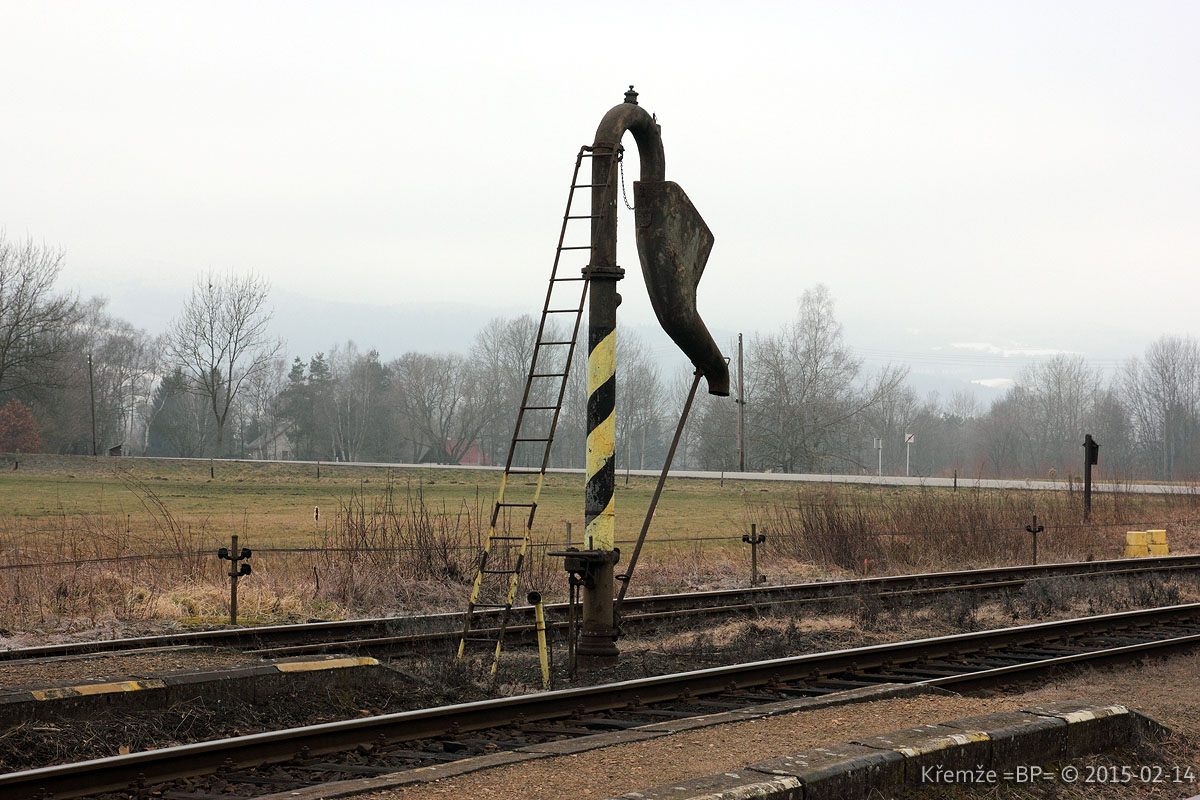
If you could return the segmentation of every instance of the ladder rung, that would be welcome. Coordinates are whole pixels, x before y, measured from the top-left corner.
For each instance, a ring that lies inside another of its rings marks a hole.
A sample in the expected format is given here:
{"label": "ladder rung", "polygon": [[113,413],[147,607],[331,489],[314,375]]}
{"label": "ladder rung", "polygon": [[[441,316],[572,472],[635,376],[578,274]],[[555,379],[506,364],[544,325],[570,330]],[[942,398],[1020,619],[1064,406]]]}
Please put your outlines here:
{"label": "ladder rung", "polygon": [[564,377],[567,373],[534,373],[529,376],[532,378],[555,377]]}
{"label": "ladder rung", "polygon": [[571,188],[590,188],[607,186],[609,184],[592,184],[573,184]]}
{"label": "ladder rung", "polygon": [[574,307],[570,308],[548,309],[543,313],[549,314],[566,313],[582,313],[582,309],[578,307]]}
{"label": "ladder rung", "polygon": [[507,470],[508,474],[523,475],[534,475],[541,474],[542,470],[535,468],[510,468]]}
{"label": "ladder rung", "polygon": [[516,574],[517,570],[492,570],[484,569],[479,571],[484,574],[502,574],[509,575]]}
{"label": "ladder rung", "polygon": [[557,249],[561,250],[580,250],[591,249],[591,244],[586,246],[564,246]]}
{"label": "ladder rung", "polygon": [[566,215],[564,219],[591,219],[596,218],[600,215]]}
{"label": "ladder rung", "polygon": [[494,535],[489,537],[490,541],[503,540],[520,541],[524,541],[525,537],[521,536],[496,536]]}
{"label": "ladder rung", "polygon": [[526,410],[558,410],[559,406],[524,406],[523,408]]}
{"label": "ladder rung", "polygon": [[542,341],[537,343],[538,346],[557,345],[567,345],[574,344],[573,340],[556,340],[552,341]]}
{"label": "ladder rung", "polygon": [[530,503],[520,503],[502,502],[495,504],[500,507],[532,507],[536,504]]}

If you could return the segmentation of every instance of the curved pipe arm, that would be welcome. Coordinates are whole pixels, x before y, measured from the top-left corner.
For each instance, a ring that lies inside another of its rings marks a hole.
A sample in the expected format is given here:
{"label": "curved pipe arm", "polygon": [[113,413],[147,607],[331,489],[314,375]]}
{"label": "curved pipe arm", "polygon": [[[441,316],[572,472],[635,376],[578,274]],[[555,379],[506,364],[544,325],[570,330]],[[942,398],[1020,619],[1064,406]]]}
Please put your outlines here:
{"label": "curved pipe arm", "polygon": [[611,179],[611,171],[615,166],[615,154],[619,149],[622,138],[627,131],[633,134],[638,148],[641,172],[640,179],[644,181],[663,181],[665,174],[665,156],[659,127],[650,114],[636,103],[636,92],[626,92],[626,101],[610,109],[603,118],[597,129],[593,146],[592,171],[592,211],[591,262],[589,266],[592,277],[618,279],[623,275],[616,263],[617,212],[617,182]]}

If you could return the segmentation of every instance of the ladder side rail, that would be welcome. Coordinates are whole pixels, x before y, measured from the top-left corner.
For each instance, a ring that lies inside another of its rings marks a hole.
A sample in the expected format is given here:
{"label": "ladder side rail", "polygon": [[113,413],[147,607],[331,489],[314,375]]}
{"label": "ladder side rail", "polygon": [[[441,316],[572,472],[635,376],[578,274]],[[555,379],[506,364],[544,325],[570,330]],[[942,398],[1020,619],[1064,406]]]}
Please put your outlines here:
{"label": "ladder side rail", "polygon": [[582,147],[577,155],[560,233],[545,300],[535,339],[534,350],[514,429],[513,438],[510,442],[510,448],[506,458],[505,469],[506,474],[511,468],[517,444],[516,439],[519,434],[524,418],[525,409],[533,382],[545,327],[554,289],[554,280],[557,275],[570,216],[574,200],[575,190],[584,155],[584,150]]}
{"label": "ladder side rail", "polygon": [[[569,223],[582,162],[584,156],[619,158],[623,148],[618,147],[607,153],[595,153],[586,144],[577,155],[554,261],[536,336],[533,353],[510,446],[492,514],[488,537],[473,584],[458,650],[458,658],[462,659],[471,627],[495,533],[500,511],[504,506],[504,496],[533,382],[539,356],[545,344],[543,339]],[[499,570],[497,574],[510,573],[508,590],[497,635],[491,672],[497,673],[500,654],[520,576],[531,542],[533,524],[542,489],[571,368],[590,282],[585,269],[579,303],[575,310],[575,320],[562,371],[558,394],[545,444],[537,482],[512,570]],[[618,171],[609,169],[609,181],[614,181]]]}
{"label": "ladder side rail", "polygon": [[[550,440],[547,444],[540,470],[544,474],[549,465],[553,440],[561,413],[570,372],[573,365],[574,351],[578,345],[579,333],[582,321],[582,312],[590,285],[590,280],[584,280],[579,303],[580,312],[576,316],[563,370],[563,374],[552,420],[550,426]],[[608,153],[594,153],[592,157],[607,157],[619,161],[624,149],[619,145]],[[615,182],[618,171],[610,168],[609,173],[609,183]]]}

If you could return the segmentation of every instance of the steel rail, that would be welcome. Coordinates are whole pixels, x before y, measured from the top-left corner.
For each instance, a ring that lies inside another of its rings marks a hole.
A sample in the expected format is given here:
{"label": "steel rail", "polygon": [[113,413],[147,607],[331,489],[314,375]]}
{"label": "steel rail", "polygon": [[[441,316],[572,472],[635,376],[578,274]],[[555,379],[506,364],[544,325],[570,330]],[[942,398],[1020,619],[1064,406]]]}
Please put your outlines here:
{"label": "steel rail", "polygon": [[[1010,589],[1030,580],[1054,577],[1110,577],[1200,569],[1200,555],[1170,556],[1001,567],[753,587],[748,588],[626,597],[622,623],[632,626],[684,616],[761,611],[767,607],[862,598],[866,594],[884,599],[967,590]],[[425,615],[385,617],[211,630],[17,648],[0,650],[0,662],[40,658],[182,646],[210,646],[246,649],[259,654],[296,654],[348,647],[402,648],[407,643],[415,644],[437,642],[460,634],[461,612],[442,612]],[[509,626],[509,631],[520,634],[534,630],[530,606],[514,606],[518,622]],[[562,616],[568,607],[564,602],[545,605],[547,614]],[[565,623],[559,620],[548,623],[552,628],[562,628]],[[480,618],[496,617],[495,613],[479,612]],[[414,632],[397,634],[398,629]]]}
{"label": "steel rail", "polygon": [[[300,752],[317,755],[351,749],[363,743],[408,741],[510,724],[513,720],[538,721],[706,695],[798,681],[818,682],[823,677],[980,654],[1002,653],[1005,649],[1075,639],[1133,629],[1183,625],[1193,629],[1200,620],[1200,602],[1167,607],[1118,613],[746,663],[588,687],[547,692],[349,720],[186,745],[0,775],[0,796],[14,800],[47,796],[73,797],[210,773],[222,769],[252,767],[287,761]],[[1110,647],[985,670],[973,669],[916,683],[931,685],[993,681],[1082,662],[1200,644],[1200,632],[1179,636],[1177,630],[1167,637],[1139,644]]]}

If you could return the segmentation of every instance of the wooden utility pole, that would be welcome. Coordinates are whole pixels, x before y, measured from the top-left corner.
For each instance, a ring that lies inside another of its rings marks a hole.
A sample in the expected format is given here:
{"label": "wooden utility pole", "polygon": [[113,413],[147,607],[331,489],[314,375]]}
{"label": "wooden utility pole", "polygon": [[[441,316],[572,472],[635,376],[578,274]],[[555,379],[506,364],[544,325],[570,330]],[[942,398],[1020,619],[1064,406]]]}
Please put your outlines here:
{"label": "wooden utility pole", "polygon": [[93,457],[97,455],[96,416],[93,367],[93,358],[91,353],[88,354],[89,385],[91,416],[92,452]]}
{"label": "wooden utility pole", "polygon": [[738,408],[737,441],[738,471],[745,472],[744,412],[745,401],[744,396],[743,369],[743,335],[739,332],[738,337],[738,395],[737,402]]}

